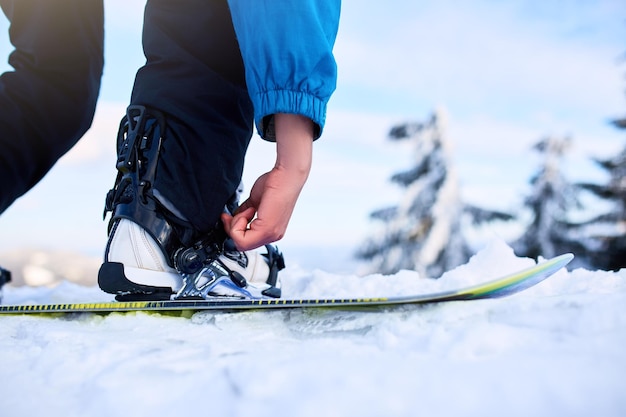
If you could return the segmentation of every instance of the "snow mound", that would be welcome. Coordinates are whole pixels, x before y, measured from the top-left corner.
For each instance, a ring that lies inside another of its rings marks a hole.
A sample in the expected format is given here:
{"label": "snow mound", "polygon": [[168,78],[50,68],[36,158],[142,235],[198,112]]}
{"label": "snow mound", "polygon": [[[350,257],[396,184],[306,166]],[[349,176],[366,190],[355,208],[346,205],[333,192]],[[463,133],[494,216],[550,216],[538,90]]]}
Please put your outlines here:
{"label": "snow mound", "polygon": [[[621,387],[626,369],[626,271],[562,271],[533,288],[508,298],[401,308],[378,312],[308,310],[228,313],[200,312],[189,318],[139,313],[101,315],[89,314],[52,317],[22,316],[0,316],[0,374],[3,416],[56,415],[77,416],[148,415],[291,416],[427,416],[626,416],[626,398]],[[339,276],[316,270],[287,269],[283,276],[286,297],[333,297],[407,294],[475,283],[533,265],[533,260],[516,257],[507,245],[495,241],[464,265],[433,281],[408,270],[389,276]],[[5,303],[103,301],[111,298],[97,289],[65,282],[53,288],[9,287],[5,294]],[[27,393],[37,393],[34,401],[26,401]]]}

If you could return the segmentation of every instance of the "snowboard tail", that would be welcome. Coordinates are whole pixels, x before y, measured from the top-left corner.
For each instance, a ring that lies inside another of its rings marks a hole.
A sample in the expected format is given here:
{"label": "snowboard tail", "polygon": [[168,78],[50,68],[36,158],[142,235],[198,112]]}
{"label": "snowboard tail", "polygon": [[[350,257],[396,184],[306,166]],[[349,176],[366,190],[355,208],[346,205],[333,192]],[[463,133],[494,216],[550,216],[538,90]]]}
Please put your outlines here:
{"label": "snowboard tail", "polygon": [[506,296],[522,291],[544,280],[562,268],[574,258],[572,254],[564,254],[520,271],[481,284],[470,286],[460,289],[427,294],[391,297],[367,298],[290,299],[230,299],[186,300],[78,303],[70,304],[12,305],[0,305],[0,314],[51,313],[82,312],[99,312],[103,313],[137,311],[199,311],[203,310],[224,311],[262,310],[306,308],[337,308],[346,307],[375,308],[414,304],[424,304],[455,301],[495,298]]}

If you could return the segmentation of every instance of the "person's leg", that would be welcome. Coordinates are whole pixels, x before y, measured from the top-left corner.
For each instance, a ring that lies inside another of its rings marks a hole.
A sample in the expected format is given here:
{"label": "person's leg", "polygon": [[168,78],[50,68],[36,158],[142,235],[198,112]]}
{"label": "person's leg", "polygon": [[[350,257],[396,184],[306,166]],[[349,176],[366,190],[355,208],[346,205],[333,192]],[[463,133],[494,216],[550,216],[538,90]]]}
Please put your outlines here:
{"label": "person's leg", "polygon": [[214,228],[228,198],[233,195],[241,179],[245,152],[252,134],[253,110],[247,92],[243,65],[226,1],[186,0],[149,0],[146,8],[143,37],[143,46],[147,61],[137,74],[130,104],[159,110],[165,115],[167,126],[159,158],[154,187],[182,213],[198,231],[205,233]]}
{"label": "person's leg", "polygon": [[0,4],[10,23],[10,39],[15,48],[8,60],[15,70],[0,75],[0,213],[31,188],[47,173],[57,160],[73,146],[90,127],[98,97],[103,66],[103,0],[1,0]]}

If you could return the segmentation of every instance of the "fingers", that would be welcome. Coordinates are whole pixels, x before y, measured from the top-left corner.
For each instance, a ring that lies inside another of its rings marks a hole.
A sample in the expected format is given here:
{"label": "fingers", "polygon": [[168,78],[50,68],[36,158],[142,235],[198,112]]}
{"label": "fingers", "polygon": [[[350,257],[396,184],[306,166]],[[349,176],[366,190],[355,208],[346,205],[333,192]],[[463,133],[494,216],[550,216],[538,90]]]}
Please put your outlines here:
{"label": "fingers", "polygon": [[268,225],[258,218],[254,219],[256,210],[251,207],[232,216],[226,213],[222,213],[222,221],[226,232],[231,238],[238,249],[244,251],[254,249],[281,239],[284,234],[284,228],[280,229],[276,229],[273,225]]}
{"label": "fingers", "polygon": [[276,241],[282,238],[286,230],[298,196],[301,185],[290,184],[290,176],[274,168],[262,181],[257,181],[253,187],[250,198],[243,203],[233,216],[223,214],[222,219],[225,230],[231,238],[239,250],[250,250]]}
{"label": "fingers", "polygon": [[234,216],[227,213],[223,213],[221,217],[226,233],[232,237],[235,236],[240,236],[244,235],[248,228],[248,225],[251,221],[253,217],[255,212],[254,208],[249,208],[249,209],[241,211],[234,215]]}

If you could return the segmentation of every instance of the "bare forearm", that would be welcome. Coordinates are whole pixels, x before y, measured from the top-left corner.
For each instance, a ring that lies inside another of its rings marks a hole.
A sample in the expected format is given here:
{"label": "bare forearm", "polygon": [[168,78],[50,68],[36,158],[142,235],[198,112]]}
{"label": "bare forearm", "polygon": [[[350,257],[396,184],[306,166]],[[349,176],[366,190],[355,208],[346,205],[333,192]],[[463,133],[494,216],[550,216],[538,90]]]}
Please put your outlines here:
{"label": "bare forearm", "polygon": [[277,147],[277,151],[276,168],[285,169],[291,172],[299,178],[306,181],[311,168],[312,161],[313,123],[309,118],[300,115],[280,113],[275,115],[275,127]]}
{"label": "bare forearm", "polygon": [[276,114],[274,123],[276,132],[277,152],[276,164],[271,171],[263,175],[257,180],[252,188],[249,198],[241,204],[234,216],[224,214],[222,218],[226,230],[240,250],[249,250],[278,240],[283,237],[301,191],[308,177],[312,164],[313,122],[308,118],[293,114]]}

